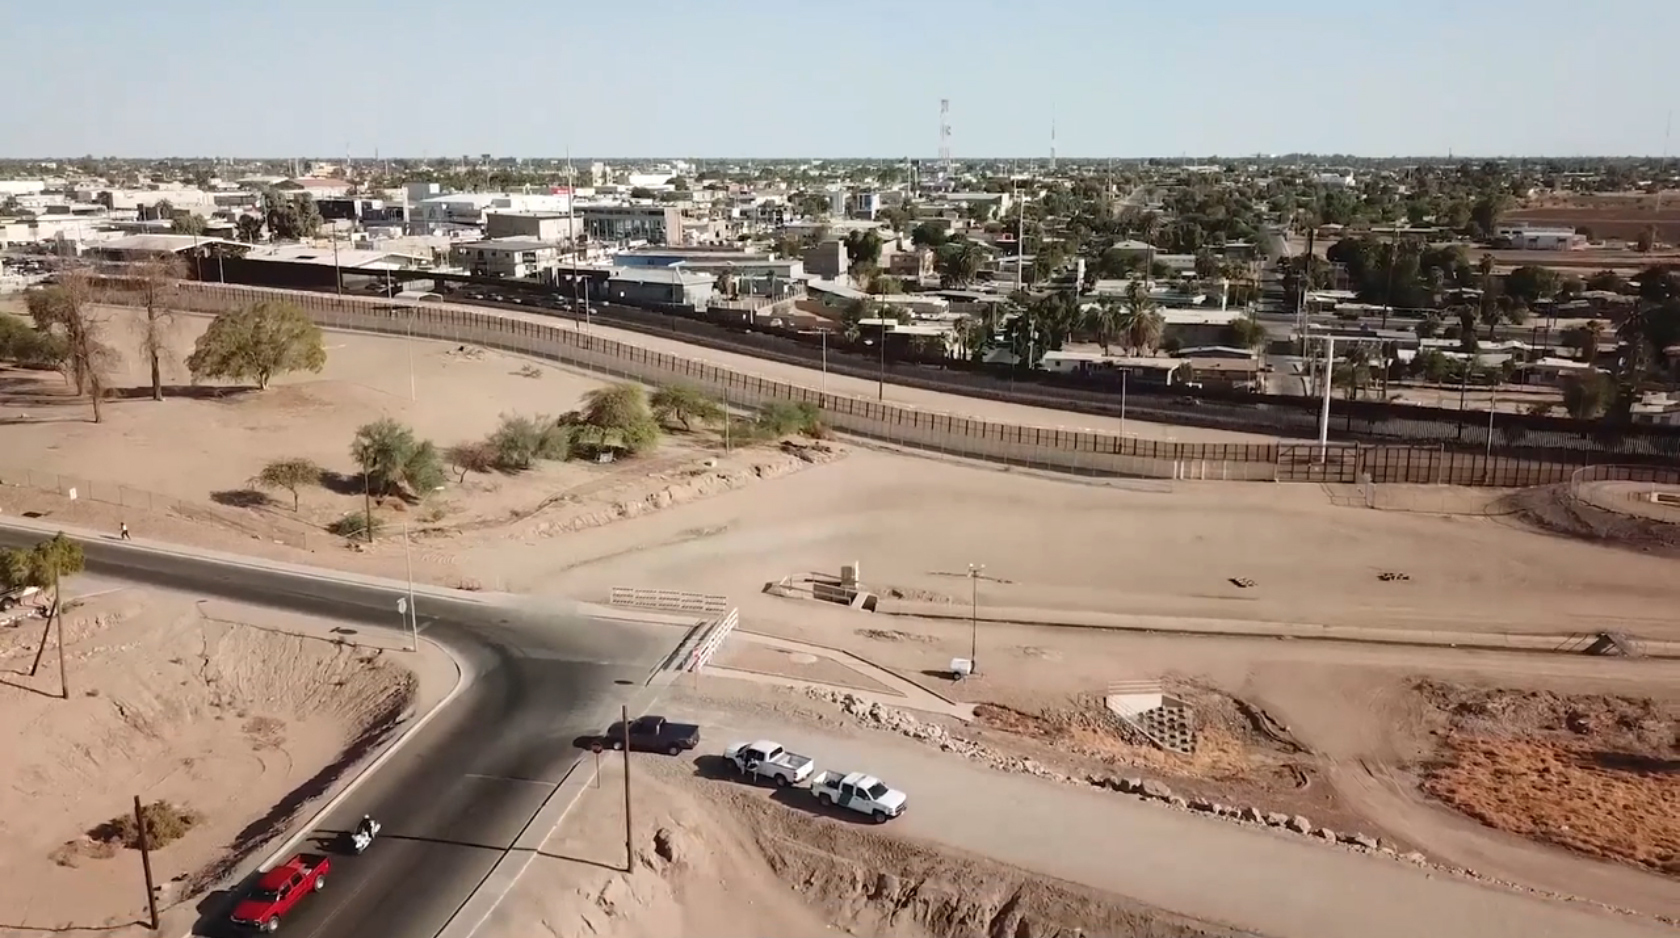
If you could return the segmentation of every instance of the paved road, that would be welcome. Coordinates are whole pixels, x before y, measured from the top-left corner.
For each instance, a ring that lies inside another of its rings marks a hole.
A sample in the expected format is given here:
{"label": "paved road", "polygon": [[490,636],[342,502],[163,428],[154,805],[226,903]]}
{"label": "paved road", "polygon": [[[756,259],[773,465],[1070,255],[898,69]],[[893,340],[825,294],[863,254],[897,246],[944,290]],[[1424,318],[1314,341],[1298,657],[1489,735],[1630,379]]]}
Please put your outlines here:
{"label": "paved road", "polygon": [[[700,722],[713,740],[772,738],[817,760],[819,768],[868,771],[909,792],[909,810],[889,831],[992,857],[1050,876],[1130,897],[1177,913],[1285,938],[1585,938],[1657,938],[1675,931],[1653,920],[1625,917],[1463,880],[1384,858],[1364,856],[1274,831],[1243,827],[1106,792],[990,770],[884,732],[860,730],[845,737],[688,703],[664,707],[674,717]],[[821,811],[802,799],[793,804]]]}
{"label": "paved road", "polygon": [[[286,919],[284,933],[301,938],[378,935],[396,938],[432,938],[514,842],[580,755],[572,740],[605,724],[636,691],[680,636],[672,627],[589,619],[575,610],[549,611],[473,599],[451,600],[419,598],[426,636],[443,644],[475,674],[456,699],[324,821],[321,832],[347,829],[365,812],[381,820],[384,827],[378,843],[363,857],[337,857],[329,885]],[[86,543],[89,573],[195,594],[349,620],[380,629],[395,626],[397,589],[307,578],[296,573],[92,541]],[[225,935],[224,904],[212,896],[194,934]],[[0,547],[32,543],[42,536],[0,527]]]}

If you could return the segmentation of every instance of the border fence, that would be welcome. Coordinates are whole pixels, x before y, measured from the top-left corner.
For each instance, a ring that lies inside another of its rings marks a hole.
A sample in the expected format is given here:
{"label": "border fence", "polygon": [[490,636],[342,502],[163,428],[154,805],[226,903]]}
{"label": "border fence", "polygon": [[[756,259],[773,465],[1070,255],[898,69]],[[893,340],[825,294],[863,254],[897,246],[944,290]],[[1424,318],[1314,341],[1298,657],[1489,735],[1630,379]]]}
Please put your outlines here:
{"label": "border fence", "polygon": [[[177,289],[173,304],[197,312],[216,313],[258,300],[282,298],[299,306],[322,327],[471,344],[536,357],[649,384],[686,383],[721,398],[727,406],[758,408],[774,402],[808,403],[822,412],[827,423],[842,432],[909,448],[1015,466],[1090,476],[1204,480],[1411,483],[1517,487],[1567,482],[1581,463],[1454,450],[1438,445],[1389,445],[1337,442],[1322,447],[1314,443],[1196,443],[1151,440],[1115,434],[987,421],[835,393],[768,379],[594,335],[563,318],[547,323],[530,314],[502,313],[446,304],[398,305],[384,299],[186,281]],[[137,304],[139,298],[118,292],[110,301]]]}

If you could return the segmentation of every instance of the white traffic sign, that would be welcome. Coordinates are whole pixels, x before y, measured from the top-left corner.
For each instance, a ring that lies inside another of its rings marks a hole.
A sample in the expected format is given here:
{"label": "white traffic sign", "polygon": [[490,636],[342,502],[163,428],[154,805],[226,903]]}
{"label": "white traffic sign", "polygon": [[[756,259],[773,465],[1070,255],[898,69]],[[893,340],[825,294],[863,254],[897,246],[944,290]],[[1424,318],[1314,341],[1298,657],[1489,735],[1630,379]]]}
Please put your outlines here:
{"label": "white traffic sign", "polygon": [[397,611],[401,614],[406,614],[408,609],[408,605],[406,597],[400,597],[397,601]]}

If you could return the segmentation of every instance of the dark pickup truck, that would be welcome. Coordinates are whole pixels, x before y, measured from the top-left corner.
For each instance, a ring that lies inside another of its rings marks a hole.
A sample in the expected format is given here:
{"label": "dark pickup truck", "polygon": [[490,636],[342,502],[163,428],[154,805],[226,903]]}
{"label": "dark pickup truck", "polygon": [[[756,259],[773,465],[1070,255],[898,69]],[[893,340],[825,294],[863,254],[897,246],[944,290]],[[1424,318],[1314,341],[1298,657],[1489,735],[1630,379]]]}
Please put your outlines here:
{"label": "dark pickup truck", "polygon": [[[629,746],[632,751],[659,752],[674,756],[697,747],[700,741],[700,728],[695,725],[668,722],[664,717],[651,715],[634,719],[629,726]],[[601,738],[604,747],[616,750],[625,749],[624,723],[614,723]]]}

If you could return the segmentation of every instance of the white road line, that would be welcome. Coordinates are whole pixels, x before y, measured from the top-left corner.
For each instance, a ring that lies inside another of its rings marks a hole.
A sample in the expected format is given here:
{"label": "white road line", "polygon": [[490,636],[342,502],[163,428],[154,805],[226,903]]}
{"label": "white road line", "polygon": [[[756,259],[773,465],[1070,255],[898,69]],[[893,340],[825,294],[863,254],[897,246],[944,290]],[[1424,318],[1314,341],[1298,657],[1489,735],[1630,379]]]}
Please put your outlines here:
{"label": "white road line", "polygon": [[554,787],[557,783],[545,780],[489,775],[474,773],[464,773],[463,777],[487,780],[530,784]]}

